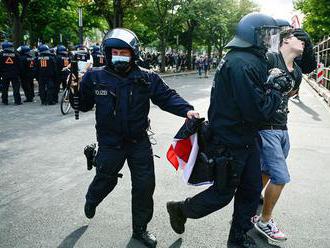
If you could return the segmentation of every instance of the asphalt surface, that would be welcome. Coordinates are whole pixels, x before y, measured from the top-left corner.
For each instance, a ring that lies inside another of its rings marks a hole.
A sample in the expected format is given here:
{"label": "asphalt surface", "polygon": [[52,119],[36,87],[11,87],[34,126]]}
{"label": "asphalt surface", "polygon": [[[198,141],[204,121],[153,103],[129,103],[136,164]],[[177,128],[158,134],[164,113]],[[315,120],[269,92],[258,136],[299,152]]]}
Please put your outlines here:
{"label": "asphalt surface", "polygon": [[[96,171],[86,171],[86,163],[83,152],[84,145],[95,142],[94,112],[80,113],[80,120],[75,120],[72,112],[65,116],[61,115],[59,105],[51,106],[42,106],[37,102],[15,106],[11,97],[9,106],[0,105],[0,247],[144,247],[137,242],[131,239],[131,187],[129,171],[126,165],[122,171],[124,175],[113,192],[100,204],[93,219],[89,220],[84,216],[83,209],[86,190]],[[330,110],[307,84],[303,82],[300,94],[302,102],[290,102],[289,129],[291,140],[291,149],[288,161],[292,181],[286,186],[274,212],[275,220],[288,237],[288,241],[275,246],[269,244],[252,230],[250,234],[256,239],[259,247],[316,248],[329,248],[330,240],[327,228],[330,221],[330,152]],[[156,183],[154,217],[147,228],[157,236],[159,247],[173,248],[184,247],[225,247],[233,208],[232,203],[223,209],[199,220],[187,220],[186,231],[183,235],[174,234],[170,226],[165,206],[168,200],[180,200],[193,195],[206,187],[185,186],[181,178],[181,172],[176,172],[166,160],[166,152],[177,130],[183,123],[184,119],[161,111],[157,106],[152,106],[150,114],[152,129],[155,133],[157,144],[153,146],[154,154],[161,156],[155,159]],[[212,77],[200,79],[195,75],[167,77],[166,82],[189,101],[205,116],[207,111]]]}

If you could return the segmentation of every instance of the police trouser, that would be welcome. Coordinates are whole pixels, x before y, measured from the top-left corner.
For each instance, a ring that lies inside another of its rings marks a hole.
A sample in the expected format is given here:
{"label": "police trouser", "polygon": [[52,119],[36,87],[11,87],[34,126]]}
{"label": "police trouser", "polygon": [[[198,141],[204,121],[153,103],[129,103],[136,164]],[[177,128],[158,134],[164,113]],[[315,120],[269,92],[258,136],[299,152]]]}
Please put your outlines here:
{"label": "police trouser", "polygon": [[107,147],[99,147],[96,159],[96,174],[90,186],[86,195],[86,201],[92,205],[96,206],[114,189],[117,184],[119,171],[121,170],[126,159],[131,173],[132,191],[132,208],[133,230],[145,230],[153,215],[153,194],[155,186],[154,164],[152,151],[150,142],[147,136],[134,143],[127,142],[123,147],[119,149]]}
{"label": "police trouser", "polygon": [[69,73],[65,72],[64,74],[64,72],[59,76],[60,78],[59,80],[61,81],[59,82],[61,87],[62,84],[62,88],[63,90],[65,89],[67,85],[67,81]]}
{"label": "police trouser", "polygon": [[40,77],[38,82],[39,84],[39,90],[41,102],[43,104],[52,104],[54,101],[54,80],[53,78],[42,78]]}
{"label": "police trouser", "polygon": [[203,217],[220,209],[229,204],[234,196],[234,209],[232,225],[236,228],[246,231],[252,228],[250,218],[256,214],[259,199],[262,188],[260,163],[259,158],[259,153],[256,147],[251,147],[247,148],[240,148],[230,149],[230,152],[234,159],[235,166],[239,174],[240,181],[237,186],[229,185],[220,188],[216,186],[218,182],[191,198],[187,198],[184,203],[182,209],[183,213],[186,217],[195,219]]}
{"label": "police trouser", "polygon": [[22,87],[27,101],[32,101],[34,97],[34,84],[33,77],[22,77]]}
{"label": "police trouser", "polygon": [[63,89],[67,87],[66,86],[67,74],[63,75],[64,74],[60,75],[58,80],[55,85],[54,101],[57,102],[58,102],[58,96],[61,86],[61,84]]}
{"label": "police trouser", "polygon": [[11,81],[12,85],[14,98],[14,100],[16,104],[20,104],[21,103],[20,88],[20,82],[19,78],[15,77],[13,78],[3,78],[2,83],[3,83],[2,96],[2,102],[4,103],[8,103],[8,91],[10,83]]}

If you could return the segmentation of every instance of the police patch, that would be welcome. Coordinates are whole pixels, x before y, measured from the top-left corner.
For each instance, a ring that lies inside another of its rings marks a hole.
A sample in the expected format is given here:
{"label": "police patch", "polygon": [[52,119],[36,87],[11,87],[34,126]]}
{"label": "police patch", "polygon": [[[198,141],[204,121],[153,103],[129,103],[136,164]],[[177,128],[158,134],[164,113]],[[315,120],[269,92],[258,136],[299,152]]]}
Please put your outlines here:
{"label": "police patch", "polygon": [[225,63],[227,61],[223,58],[222,58],[217,68],[217,69],[219,72]]}
{"label": "police patch", "polygon": [[95,90],[95,95],[101,96],[105,96],[108,95],[108,91],[106,90]]}

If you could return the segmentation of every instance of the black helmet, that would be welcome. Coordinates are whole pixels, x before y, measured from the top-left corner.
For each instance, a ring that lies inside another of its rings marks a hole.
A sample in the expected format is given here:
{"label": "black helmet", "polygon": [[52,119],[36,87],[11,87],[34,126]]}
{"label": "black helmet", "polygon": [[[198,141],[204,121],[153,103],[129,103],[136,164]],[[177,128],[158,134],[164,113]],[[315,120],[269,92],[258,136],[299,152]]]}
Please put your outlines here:
{"label": "black helmet", "polygon": [[23,45],[19,47],[18,47],[17,51],[20,55],[24,55],[29,54],[31,50],[29,46],[27,45]]}
{"label": "black helmet", "polygon": [[[106,64],[111,68],[120,73],[125,74],[140,57],[139,41],[135,33],[130,30],[122,28],[116,28],[109,31],[105,36],[103,40],[101,48],[104,54],[106,60]],[[132,57],[129,61],[112,63],[112,48],[116,48],[121,49],[126,48],[130,49],[132,53]]]}
{"label": "black helmet", "polygon": [[[132,50],[133,54],[133,58],[132,58],[134,61],[138,59],[140,55],[139,41],[135,33],[130,30],[122,28],[116,28],[114,29],[109,31],[105,36],[102,43],[102,49],[105,54],[106,60],[108,60],[106,52],[107,48],[128,48]],[[111,57],[110,60],[111,62]]]}
{"label": "black helmet", "polygon": [[254,47],[266,50],[269,46],[268,42],[271,35],[279,32],[279,28],[275,20],[270,16],[259,13],[250,13],[242,18],[238,24],[234,38],[226,45],[227,48],[236,47],[241,48]]}
{"label": "black helmet", "polygon": [[96,53],[100,52],[100,47],[96,45],[95,45],[93,46],[92,47],[92,53]]}
{"label": "black helmet", "polygon": [[292,28],[291,24],[286,20],[284,19],[277,19],[275,20],[277,24],[277,25],[280,29],[282,31],[287,30]]}
{"label": "black helmet", "polygon": [[61,55],[67,55],[68,53],[68,49],[63,45],[58,45],[56,49],[56,54]]}
{"label": "black helmet", "polygon": [[40,54],[45,53],[50,53],[50,51],[49,46],[45,44],[42,44],[38,46],[38,51]]}
{"label": "black helmet", "polygon": [[12,42],[4,41],[2,44],[2,49],[6,51],[10,51],[13,52],[14,50],[14,46]]}

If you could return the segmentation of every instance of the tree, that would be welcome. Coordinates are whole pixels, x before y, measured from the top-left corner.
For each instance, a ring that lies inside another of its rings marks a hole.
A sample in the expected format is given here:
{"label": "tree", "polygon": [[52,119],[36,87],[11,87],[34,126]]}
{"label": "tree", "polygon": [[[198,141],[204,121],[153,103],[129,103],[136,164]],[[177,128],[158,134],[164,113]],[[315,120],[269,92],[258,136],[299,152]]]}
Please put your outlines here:
{"label": "tree", "polygon": [[143,20],[148,27],[156,32],[159,42],[159,48],[161,55],[161,66],[160,71],[163,72],[165,71],[165,54],[169,35],[172,28],[175,13],[178,8],[180,1],[176,0],[143,0],[142,3],[141,10],[143,14],[146,18]]}
{"label": "tree", "polygon": [[309,33],[312,39],[316,42],[322,39],[324,36],[329,35],[330,31],[330,19],[329,15],[330,11],[330,7],[329,0],[299,0],[295,2],[295,8],[302,11],[305,15],[304,19],[303,24],[304,29]]}
{"label": "tree", "polygon": [[30,0],[1,0],[1,2],[8,13],[10,20],[13,32],[12,33],[12,39],[16,47],[20,44],[23,38],[22,32],[23,30],[23,26],[27,13],[28,7],[30,3]]}
{"label": "tree", "polygon": [[11,31],[10,26],[9,17],[7,12],[1,1],[0,4],[0,40],[4,40],[8,39]]}
{"label": "tree", "polygon": [[[108,24],[109,28],[123,27],[123,21],[126,11],[133,8],[138,4],[138,0],[111,0],[113,1],[107,0],[94,0],[92,6],[93,10],[94,8],[93,14],[96,15],[100,15],[105,18]],[[83,1],[87,1],[89,0],[85,0]]]}
{"label": "tree", "polygon": [[178,9],[179,21],[181,18],[181,22],[184,23],[184,30],[181,35],[181,40],[184,46],[187,50],[187,61],[188,69],[191,69],[191,57],[193,46],[194,30],[200,25],[202,21],[208,13],[207,9],[211,1],[205,0],[187,0],[182,2],[182,6]]}
{"label": "tree", "polygon": [[30,5],[25,28],[29,34],[31,44],[37,44],[38,40],[43,42],[52,43],[55,45],[59,43],[59,36],[62,35],[64,44],[67,45],[71,43],[77,44],[79,42],[78,15],[78,8],[82,6],[83,14],[84,34],[91,34],[93,29],[98,29],[102,30],[107,29],[103,18],[92,14],[88,2],[69,0],[50,0],[46,1],[42,0],[34,0]]}

